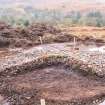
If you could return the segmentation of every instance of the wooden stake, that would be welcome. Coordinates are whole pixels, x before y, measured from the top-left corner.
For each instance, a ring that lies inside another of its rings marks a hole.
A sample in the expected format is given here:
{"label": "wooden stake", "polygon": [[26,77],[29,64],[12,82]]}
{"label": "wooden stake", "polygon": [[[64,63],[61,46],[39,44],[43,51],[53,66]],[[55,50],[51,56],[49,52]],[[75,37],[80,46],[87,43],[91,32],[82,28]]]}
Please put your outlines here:
{"label": "wooden stake", "polygon": [[41,100],[41,105],[45,105],[45,99],[41,99],[40,102]]}
{"label": "wooden stake", "polygon": [[74,51],[76,47],[76,38],[74,36],[74,49],[73,47]]}
{"label": "wooden stake", "polygon": [[40,36],[39,35],[40,43],[43,44],[42,37]]}

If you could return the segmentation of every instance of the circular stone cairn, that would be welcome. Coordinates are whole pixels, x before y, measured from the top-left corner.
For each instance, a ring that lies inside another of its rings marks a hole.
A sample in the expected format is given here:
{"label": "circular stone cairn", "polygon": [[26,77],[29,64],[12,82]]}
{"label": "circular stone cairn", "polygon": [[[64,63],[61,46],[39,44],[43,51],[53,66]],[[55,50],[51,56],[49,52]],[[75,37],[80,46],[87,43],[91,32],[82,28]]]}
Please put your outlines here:
{"label": "circular stone cairn", "polygon": [[[49,56],[51,57],[41,58],[36,60],[28,63],[21,66],[16,67],[8,70],[5,74],[10,76],[5,77],[5,75],[1,77],[2,83],[2,84],[0,88],[0,91],[3,95],[10,103],[10,105],[36,105],[40,105],[40,99],[45,99],[46,103],[46,105],[97,105],[104,99],[105,91],[105,82],[100,79],[102,78],[97,77],[92,74],[91,75],[87,72],[84,70],[80,69],[80,67],[81,65],[77,63],[72,63],[78,61],[74,61],[67,57],[63,56]],[[11,71],[14,70],[14,72]],[[78,65],[73,65],[76,64]],[[9,104],[5,104],[8,105],[9,105]],[[18,69],[18,73],[17,71]]]}

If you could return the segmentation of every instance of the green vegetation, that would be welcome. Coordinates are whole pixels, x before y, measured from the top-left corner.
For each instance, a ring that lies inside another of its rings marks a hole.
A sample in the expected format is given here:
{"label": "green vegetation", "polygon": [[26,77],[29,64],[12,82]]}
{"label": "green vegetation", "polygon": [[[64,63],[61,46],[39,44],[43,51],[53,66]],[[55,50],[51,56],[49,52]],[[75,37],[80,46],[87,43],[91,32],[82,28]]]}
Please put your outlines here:
{"label": "green vegetation", "polygon": [[15,10],[14,10],[10,8],[5,9],[1,8],[0,11],[0,21],[4,21],[9,23],[15,26],[28,26],[30,23],[35,22],[45,22],[53,24],[58,24],[58,23],[70,26],[76,26],[74,25],[78,26],[76,25],[83,26],[95,26],[100,27],[105,26],[105,14],[102,13],[98,11],[91,11],[87,13],[82,13],[73,11],[71,12],[65,13],[59,10],[47,10],[49,9],[41,10],[35,9],[31,7],[26,7],[28,8],[21,8],[22,12]]}

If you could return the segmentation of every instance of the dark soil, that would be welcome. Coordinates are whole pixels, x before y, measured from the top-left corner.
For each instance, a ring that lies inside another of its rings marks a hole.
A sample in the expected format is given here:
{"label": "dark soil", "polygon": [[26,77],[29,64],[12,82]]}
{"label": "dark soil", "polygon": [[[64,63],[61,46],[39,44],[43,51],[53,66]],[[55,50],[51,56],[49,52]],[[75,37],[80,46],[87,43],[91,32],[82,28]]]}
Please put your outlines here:
{"label": "dark soil", "polygon": [[[43,43],[47,43],[60,42],[64,42],[73,41],[73,38],[74,36],[63,32],[58,28],[55,27],[50,25],[37,23],[35,24],[33,24],[25,28],[13,27],[4,23],[1,22],[0,25],[0,48],[9,47],[28,47],[36,45],[41,44],[41,39]],[[78,40],[80,39],[78,38],[77,38]]]}
{"label": "dark soil", "polygon": [[34,71],[19,75],[15,76],[17,77],[11,77],[3,78],[0,80],[4,83],[1,85],[0,92],[11,104],[12,105],[40,105],[40,99],[43,99],[43,97],[46,101],[46,105],[94,105],[92,104],[96,105],[95,101],[98,102],[104,95],[105,97],[105,83],[98,79],[93,79],[93,77],[84,76],[80,73],[69,69],[64,67],[65,66],[50,66],[45,68],[39,69],[35,69]]}
{"label": "dark soil", "polygon": [[[30,47],[36,45],[38,45],[42,43],[45,44],[46,43],[51,43],[58,42],[56,43],[67,42],[72,42],[75,36],[76,40],[76,41],[83,42],[81,43],[88,44],[95,43],[99,45],[105,43],[104,40],[100,39],[96,39],[92,37],[88,37],[80,39],[81,38],[79,38],[75,35],[69,34],[65,31],[60,29],[57,27],[46,24],[36,23],[34,23],[29,26],[24,28],[20,27],[13,27],[9,25],[5,24],[7,23],[0,22],[0,48],[9,47],[13,47],[11,48],[18,47]],[[41,41],[42,39],[42,42]]]}

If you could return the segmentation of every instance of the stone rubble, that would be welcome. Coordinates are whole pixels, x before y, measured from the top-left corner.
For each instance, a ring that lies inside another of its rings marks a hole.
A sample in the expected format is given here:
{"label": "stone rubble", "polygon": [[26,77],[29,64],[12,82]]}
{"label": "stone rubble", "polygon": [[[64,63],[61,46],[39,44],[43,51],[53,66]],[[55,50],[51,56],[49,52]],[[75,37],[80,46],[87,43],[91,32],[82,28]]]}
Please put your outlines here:
{"label": "stone rubble", "polygon": [[[80,44],[79,49],[80,50],[75,50],[71,49],[73,48],[73,43],[63,43],[59,44],[55,43],[57,44],[52,44],[40,45],[36,47],[31,47],[33,48],[20,50],[18,51],[20,52],[15,55],[12,55],[7,58],[3,59],[0,59],[0,72],[4,72],[6,70],[16,66],[18,67],[23,66],[23,65],[34,61],[39,58],[46,56],[48,57],[49,56],[68,56],[69,58],[74,60],[74,63],[72,64],[76,65],[79,61],[79,65],[81,65],[81,69],[87,68],[91,68],[91,72],[96,75],[101,76],[105,76],[105,67],[104,69],[105,65],[105,55],[104,53],[96,52],[90,52],[88,47],[84,46],[84,50],[82,46],[82,49]],[[87,70],[88,72],[88,69]]]}

